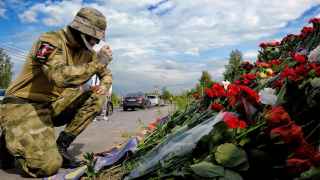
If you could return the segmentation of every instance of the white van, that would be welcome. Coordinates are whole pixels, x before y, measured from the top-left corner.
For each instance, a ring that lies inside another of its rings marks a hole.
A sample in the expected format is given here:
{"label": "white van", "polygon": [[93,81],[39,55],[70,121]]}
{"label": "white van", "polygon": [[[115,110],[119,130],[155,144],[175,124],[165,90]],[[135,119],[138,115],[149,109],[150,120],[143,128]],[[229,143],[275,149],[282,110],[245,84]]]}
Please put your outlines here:
{"label": "white van", "polygon": [[147,95],[147,97],[151,103],[151,106],[159,106],[160,100],[159,96],[155,95]]}

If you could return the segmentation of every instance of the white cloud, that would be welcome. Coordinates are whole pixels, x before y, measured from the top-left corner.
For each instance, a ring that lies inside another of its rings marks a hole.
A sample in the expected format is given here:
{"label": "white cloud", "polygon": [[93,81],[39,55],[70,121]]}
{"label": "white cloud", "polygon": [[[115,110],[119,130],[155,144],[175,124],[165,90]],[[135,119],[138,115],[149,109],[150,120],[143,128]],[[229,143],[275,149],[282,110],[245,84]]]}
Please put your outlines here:
{"label": "white cloud", "polygon": [[251,51],[247,51],[243,53],[243,57],[246,59],[254,59],[255,60],[257,58],[258,52],[257,50],[249,50]]}
{"label": "white cloud", "polygon": [[[157,0],[114,0],[104,1],[100,0],[93,2],[74,0],[68,1],[50,1],[35,4],[26,10],[19,16],[22,21],[28,23],[42,23],[48,26],[60,27],[70,22],[77,11],[83,6],[89,6],[97,8],[107,16],[108,23],[107,42],[112,46],[115,56],[112,67],[115,75],[116,82],[136,86],[140,83],[131,83],[131,81],[139,81],[147,87],[155,83],[166,84],[190,84],[199,78],[201,70],[206,69],[213,73],[214,77],[221,78],[226,61],[220,60],[209,61],[201,58],[202,53],[229,45],[237,45],[249,40],[253,41],[270,36],[286,25],[288,21],[296,19],[305,11],[320,2],[320,0],[283,0],[281,3],[277,0],[262,1],[256,0],[237,1],[233,0],[186,0],[182,1],[174,0],[165,1]],[[248,51],[243,53],[245,58],[253,58],[257,55],[256,51]],[[194,61],[181,61],[183,56],[192,57]],[[151,11],[147,10],[152,6]]]}
{"label": "white cloud", "polygon": [[5,8],[1,8],[0,6],[0,18],[5,18],[6,17],[5,12],[6,14],[6,9]]}

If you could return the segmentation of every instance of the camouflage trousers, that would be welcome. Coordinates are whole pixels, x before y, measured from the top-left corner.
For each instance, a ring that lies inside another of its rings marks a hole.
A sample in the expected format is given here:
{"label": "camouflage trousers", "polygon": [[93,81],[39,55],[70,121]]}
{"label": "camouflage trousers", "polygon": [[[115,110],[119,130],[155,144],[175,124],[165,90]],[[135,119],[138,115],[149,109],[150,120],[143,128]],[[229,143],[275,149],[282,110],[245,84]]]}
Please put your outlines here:
{"label": "camouflage trousers", "polygon": [[5,102],[0,107],[0,124],[4,134],[8,151],[17,159],[22,170],[30,176],[35,177],[49,176],[57,172],[62,165],[62,158],[58,151],[55,134],[54,126],[66,125],[64,131],[74,135],[78,135],[93,121],[94,117],[100,113],[105,100],[105,96],[95,94],[91,91],[86,92],[82,92],[72,89],[66,89],[63,93],[62,97],[51,103],[43,103],[11,101]]}

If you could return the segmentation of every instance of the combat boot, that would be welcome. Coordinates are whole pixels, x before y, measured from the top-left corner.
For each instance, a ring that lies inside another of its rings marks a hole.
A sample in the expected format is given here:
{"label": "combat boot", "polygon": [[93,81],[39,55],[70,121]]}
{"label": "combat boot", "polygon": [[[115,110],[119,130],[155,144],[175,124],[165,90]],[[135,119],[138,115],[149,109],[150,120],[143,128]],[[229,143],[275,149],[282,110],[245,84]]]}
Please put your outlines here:
{"label": "combat boot", "polygon": [[0,168],[6,170],[6,169],[10,169],[15,168],[15,159],[13,155],[11,155],[6,147],[6,145],[5,136],[3,132],[0,137]]}
{"label": "combat boot", "polygon": [[63,158],[63,167],[66,168],[72,168],[79,167],[82,163],[82,162],[71,155],[69,154],[67,150],[70,145],[74,140],[77,137],[69,133],[62,131],[59,136],[57,140],[57,143],[58,149],[60,153]]}

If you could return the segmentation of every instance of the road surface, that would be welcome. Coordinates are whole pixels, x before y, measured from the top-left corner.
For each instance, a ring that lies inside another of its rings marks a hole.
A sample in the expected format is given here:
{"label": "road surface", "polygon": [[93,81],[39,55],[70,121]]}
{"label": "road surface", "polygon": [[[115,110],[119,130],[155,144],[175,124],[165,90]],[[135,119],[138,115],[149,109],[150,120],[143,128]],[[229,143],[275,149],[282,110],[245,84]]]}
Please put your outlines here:
{"label": "road surface", "polygon": [[[83,153],[88,152],[102,152],[111,148],[117,145],[125,142],[128,137],[134,135],[141,130],[141,128],[157,118],[162,117],[168,114],[172,109],[168,106],[163,107],[156,107],[149,109],[144,110],[128,111],[122,111],[122,109],[115,109],[114,113],[109,117],[107,121],[95,121],[89,125],[89,127],[83,132],[79,136],[71,146],[69,150],[74,156],[81,157]],[[20,176],[17,170],[13,169],[4,171],[5,170],[0,169],[0,180],[16,180],[25,179]],[[64,128],[60,126],[57,130],[57,134]]]}

